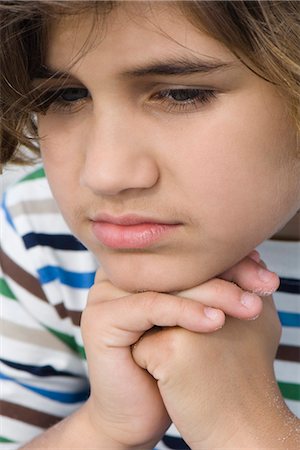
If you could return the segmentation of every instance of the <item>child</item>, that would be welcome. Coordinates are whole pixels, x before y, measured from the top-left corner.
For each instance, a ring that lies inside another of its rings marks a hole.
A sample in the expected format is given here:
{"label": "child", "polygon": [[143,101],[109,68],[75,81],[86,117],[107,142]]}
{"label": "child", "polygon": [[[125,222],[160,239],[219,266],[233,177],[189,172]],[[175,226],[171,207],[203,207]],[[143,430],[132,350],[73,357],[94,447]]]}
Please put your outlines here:
{"label": "child", "polygon": [[[1,61],[3,80],[3,126],[2,163],[23,158],[15,144],[24,142],[37,153],[36,135],[54,202],[41,169],[9,191],[3,202],[3,290],[7,299],[5,306],[3,374],[6,384],[2,440],[8,449],[27,443],[24,448],[152,449],[173,420],[190,448],[296,448],[298,440],[297,419],[286,407],[275,383],[273,364],[280,332],[271,299],[266,299],[261,317],[253,322],[236,320],[256,317],[263,307],[257,294],[269,294],[277,288],[277,276],[267,271],[252,249],[280,230],[299,210],[299,154],[297,150],[297,16],[297,2],[3,2],[1,41],[7,56]],[[295,279],[298,245],[292,244],[295,266],[284,276],[289,287]],[[172,448],[173,442],[164,437],[164,445]],[[83,357],[87,357],[89,385]],[[78,325],[82,309],[81,332]]]}

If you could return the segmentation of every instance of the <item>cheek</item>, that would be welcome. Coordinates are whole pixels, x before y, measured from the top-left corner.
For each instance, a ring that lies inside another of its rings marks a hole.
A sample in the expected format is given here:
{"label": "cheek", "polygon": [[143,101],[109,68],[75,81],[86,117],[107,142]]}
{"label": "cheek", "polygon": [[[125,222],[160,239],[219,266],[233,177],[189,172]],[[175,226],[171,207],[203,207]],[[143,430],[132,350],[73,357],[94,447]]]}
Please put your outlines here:
{"label": "cheek", "polygon": [[[226,105],[226,113],[221,112],[211,117],[207,116],[197,128],[187,127],[186,132],[189,137],[189,143],[177,137],[177,158],[178,175],[182,181],[182,196],[185,203],[193,213],[198,223],[205,227],[208,233],[217,240],[224,240],[226,235],[236,233],[237,228],[263,239],[270,235],[289,219],[299,205],[299,180],[296,175],[295,164],[299,167],[299,162],[295,156],[294,128],[287,121],[278,105],[270,106],[268,111],[262,107],[261,102],[256,99],[249,105],[236,103]],[[272,115],[269,109],[273,109]]]}
{"label": "cheek", "polygon": [[[40,143],[42,160],[50,182],[57,183],[61,182],[67,184],[66,181],[76,177],[79,168],[83,164],[86,139],[86,128],[84,122],[75,116],[69,115],[51,114],[39,117],[38,124],[38,130],[41,137]],[[58,175],[63,173],[63,177]]]}
{"label": "cheek", "polygon": [[51,190],[64,216],[67,220],[80,196],[78,180],[80,168],[83,164],[82,159],[83,155],[82,148],[80,130],[75,128],[66,119],[60,120],[58,117],[49,115],[45,117],[40,117],[38,124],[39,134],[41,137],[40,144],[42,160]]}

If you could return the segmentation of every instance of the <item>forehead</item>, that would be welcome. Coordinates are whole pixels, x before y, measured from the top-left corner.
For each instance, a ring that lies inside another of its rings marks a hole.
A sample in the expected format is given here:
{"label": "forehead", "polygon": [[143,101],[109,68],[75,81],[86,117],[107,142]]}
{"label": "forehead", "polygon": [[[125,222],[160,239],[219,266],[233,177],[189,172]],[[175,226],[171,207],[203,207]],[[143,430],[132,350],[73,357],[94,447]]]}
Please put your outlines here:
{"label": "forehead", "polygon": [[225,63],[236,60],[235,56],[221,43],[191,24],[176,5],[176,2],[164,3],[125,2],[112,10],[104,20],[100,20],[93,13],[93,9],[87,13],[64,17],[50,24],[47,47],[46,64],[54,68],[60,68],[68,67],[73,60],[84,54],[83,58],[88,57],[90,62],[97,61],[100,56],[106,67],[111,67],[116,72],[124,70],[133,63],[142,66],[149,58],[163,61],[164,57],[173,57],[182,56],[203,58],[207,61],[212,60]]}

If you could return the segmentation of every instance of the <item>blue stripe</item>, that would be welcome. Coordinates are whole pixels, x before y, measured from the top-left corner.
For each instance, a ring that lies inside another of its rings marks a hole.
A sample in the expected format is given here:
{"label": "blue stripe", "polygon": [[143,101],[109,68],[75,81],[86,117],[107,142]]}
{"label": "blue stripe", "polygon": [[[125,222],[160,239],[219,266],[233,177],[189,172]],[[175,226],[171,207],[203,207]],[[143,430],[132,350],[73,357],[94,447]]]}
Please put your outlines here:
{"label": "blue stripe", "polygon": [[190,450],[190,447],[186,444],[184,440],[178,437],[168,436],[170,435],[165,435],[162,439],[162,441],[168,448],[176,450]]}
{"label": "blue stripe", "polygon": [[17,363],[13,361],[9,361],[1,358],[0,361],[4,364],[17,370],[27,372],[35,376],[44,377],[53,376],[57,376],[76,377],[77,379],[77,375],[70,373],[72,372],[63,371],[59,371],[55,370],[52,366],[48,365],[44,366],[38,366],[28,365]]}
{"label": "blue stripe", "polygon": [[286,312],[278,311],[278,313],[282,326],[291,327],[300,327],[300,314],[298,313],[290,313]]}
{"label": "blue stripe", "polygon": [[57,279],[63,284],[75,288],[89,289],[93,285],[95,276],[95,272],[77,272],[67,271],[57,266],[46,266],[39,269],[38,270],[39,277],[42,284],[45,284]]}
{"label": "blue stripe", "polygon": [[281,277],[280,280],[280,285],[278,289],[279,292],[283,292],[295,294],[300,294],[300,279],[288,278]]}
{"label": "blue stripe", "polygon": [[11,225],[14,230],[16,230],[16,229],[11,216],[7,208],[6,203],[6,193],[3,194],[2,208],[4,212],[7,222]]}
{"label": "blue stripe", "polygon": [[31,232],[23,236],[23,240],[26,248],[29,249],[36,246],[47,246],[56,249],[61,250],[84,251],[88,250],[72,235],[57,234],[53,234],[35,233]]}
{"label": "blue stripe", "polygon": [[29,390],[49,399],[62,403],[72,404],[81,402],[86,401],[89,395],[89,391],[87,390],[78,393],[74,392],[70,393],[53,391],[48,390],[34,387],[28,385],[24,383],[21,383],[14,379],[3,374],[0,374],[0,379],[12,381],[21,386]]}

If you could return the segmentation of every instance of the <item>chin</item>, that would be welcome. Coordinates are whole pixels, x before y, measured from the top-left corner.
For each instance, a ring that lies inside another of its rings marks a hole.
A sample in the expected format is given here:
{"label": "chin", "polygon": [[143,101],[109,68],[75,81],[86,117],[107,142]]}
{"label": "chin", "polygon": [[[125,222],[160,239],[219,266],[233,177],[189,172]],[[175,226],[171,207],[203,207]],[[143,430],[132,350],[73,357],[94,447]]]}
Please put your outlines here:
{"label": "chin", "polygon": [[109,277],[111,282],[116,286],[121,289],[126,291],[134,293],[152,291],[156,292],[167,293],[185,290],[192,286],[192,283],[190,286],[183,282],[174,283],[174,280],[155,281],[155,280],[150,281],[148,280],[139,280],[137,283],[137,280],[128,278],[127,276],[124,280],[122,277]]}
{"label": "chin", "polygon": [[143,270],[139,271],[121,270],[110,270],[104,267],[106,273],[113,285],[127,292],[134,292],[132,293],[141,292],[152,291],[166,293],[182,291],[193,287],[205,281],[208,277],[202,276],[198,273],[194,274],[180,270],[174,267],[170,268],[157,267],[153,270],[143,273]]}
{"label": "chin", "polygon": [[202,258],[197,258],[190,254],[172,255],[152,254],[142,253],[130,254],[125,253],[103,253],[96,256],[105,273],[113,285],[127,292],[137,292],[150,291],[170,293],[186,290],[194,287],[205,282],[217,274],[216,269],[220,274],[220,269],[224,268],[224,261],[220,262],[216,268],[215,257],[210,258],[206,255],[202,255]]}

